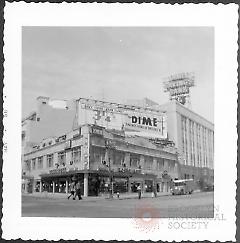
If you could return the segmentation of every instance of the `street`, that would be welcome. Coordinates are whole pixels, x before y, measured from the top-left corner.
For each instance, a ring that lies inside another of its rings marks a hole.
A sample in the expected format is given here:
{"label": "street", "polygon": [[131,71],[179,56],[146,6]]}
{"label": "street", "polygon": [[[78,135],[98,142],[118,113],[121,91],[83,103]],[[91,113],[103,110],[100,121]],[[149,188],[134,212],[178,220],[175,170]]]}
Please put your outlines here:
{"label": "street", "polygon": [[213,217],[214,196],[213,192],[203,192],[199,193],[193,193],[192,195],[164,196],[153,198],[145,198],[139,199],[135,198],[127,199],[122,198],[118,199],[94,198],[89,197],[82,200],[69,200],[66,198],[53,198],[29,196],[22,196],[22,216],[29,217],[81,217],[104,218],[139,218],[143,217],[160,218],[182,218],[188,217],[209,218]]}

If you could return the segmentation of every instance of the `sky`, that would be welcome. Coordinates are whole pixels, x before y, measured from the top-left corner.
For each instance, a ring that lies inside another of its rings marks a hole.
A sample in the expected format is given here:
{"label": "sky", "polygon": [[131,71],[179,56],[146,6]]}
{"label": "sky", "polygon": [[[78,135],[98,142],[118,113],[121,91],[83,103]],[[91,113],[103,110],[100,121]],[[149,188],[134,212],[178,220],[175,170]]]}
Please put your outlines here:
{"label": "sky", "polygon": [[169,95],[163,91],[163,80],[170,75],[185,72],[195,72],[195,86],[191,88],[191,109],[210,121],[214,122],[214,29],[210,27],[22,27],[22,117],[26,116],[32,111],[36,110],[36,99],[39,95],[59,99],[70,99],[83,97],[123,103],[129,99],[141,99],[146,97],[160,104],[169,102]]}

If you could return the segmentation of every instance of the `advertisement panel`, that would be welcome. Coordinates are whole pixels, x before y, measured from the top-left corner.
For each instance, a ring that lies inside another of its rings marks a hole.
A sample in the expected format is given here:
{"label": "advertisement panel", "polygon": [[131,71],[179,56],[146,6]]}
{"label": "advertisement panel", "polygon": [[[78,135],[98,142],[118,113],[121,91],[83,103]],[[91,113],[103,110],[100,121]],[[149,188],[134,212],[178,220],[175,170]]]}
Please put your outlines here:
{"label": "advertisement panel", "polygon": [[142,112],[129,112],[126,117],[125,123],[124,125],[125,129],[125,133],[129,135],[136,135],[146,137],[165,139],[167,138],[167,134],[166,119],[165,115],[161,115],[149,112],[144,113]]}
{"label": "advertisement panel", "polygon": [[155,110],[151,110],[151,109],[125,105],[113,103],[98,101],[84,99],[80,99],[78,106],[78,125],[89,124],[93,124],[104,127],[108,129],[124,130],[126,135],[135,135],[154,138],[165,139],[167,138],[167,132],[166,117],[165,113]]}
{"label": "advertisement panel", "polygon": [[181,74],[172,75],[165,80],[167,81],[164,81],[164,91],[169,93],[170,100],[172,100],[174,99],[178,101],[182,104],[184,105],[186,102],[186,98],[190,96],[190,90],[189,88],[194,86],[194,74],[192,73],[179,73]]}

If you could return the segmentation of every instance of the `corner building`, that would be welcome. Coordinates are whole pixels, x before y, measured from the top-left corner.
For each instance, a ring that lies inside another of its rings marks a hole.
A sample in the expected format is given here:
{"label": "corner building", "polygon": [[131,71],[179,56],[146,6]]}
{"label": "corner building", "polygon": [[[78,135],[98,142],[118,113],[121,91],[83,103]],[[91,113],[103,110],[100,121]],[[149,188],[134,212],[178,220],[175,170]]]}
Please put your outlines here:
{"label": "corner building", "polygon": [[[79,180],[81,183],[84,196],[99,195],[109,192],[111,185],[113,185],[113,191],[122,193],[127,192],[135,192],[137,185],[141,185],[144,191],[151,192],[155,184],[158,192],[166,192],[170,190],[171,179],[179,177],[179,167],[176,150],[173,146],[164,146],[153,143],[147,138],[136,136],[126,137],[123,130],[109,129],[95,125],[86,124],[81,126],[69,133],[59,137],[49,138],[42,141],[39,147],[32,150],[24,154],[24,170],[29,178],[31,178],[27,187],[29,192],[42,192],[46,191],[52,193],[69,193],[69,184],[72,179]],[[113,180],[113,184],[109,183]]]}

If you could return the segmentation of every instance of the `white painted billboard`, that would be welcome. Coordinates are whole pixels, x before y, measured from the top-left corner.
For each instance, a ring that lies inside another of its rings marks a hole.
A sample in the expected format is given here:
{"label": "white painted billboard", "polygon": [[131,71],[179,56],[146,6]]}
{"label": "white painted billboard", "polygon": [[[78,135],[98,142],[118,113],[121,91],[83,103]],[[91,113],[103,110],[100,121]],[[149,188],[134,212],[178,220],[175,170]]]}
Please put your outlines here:
{"label": "white painted billboard", "polygon": [[124,130],[126,135],[136,135],[146,137],[158,138],[163,139],[167,138],[167,134],[166,115],[165,113],[147,108],[142,108],[138,107],[106,102],[90,100],[86,99],[79,99],[78,102],[78,125],[89,124],[95,124],[99,126],[102,126],[108,129]]}

